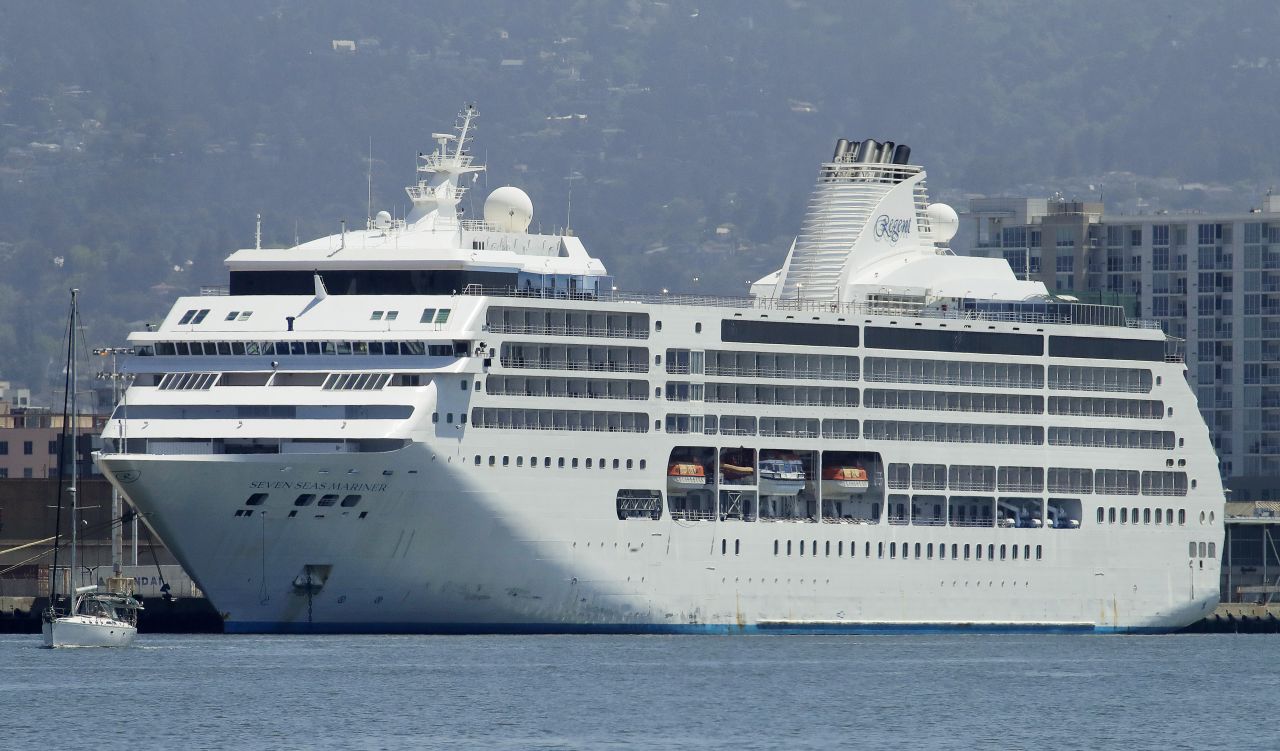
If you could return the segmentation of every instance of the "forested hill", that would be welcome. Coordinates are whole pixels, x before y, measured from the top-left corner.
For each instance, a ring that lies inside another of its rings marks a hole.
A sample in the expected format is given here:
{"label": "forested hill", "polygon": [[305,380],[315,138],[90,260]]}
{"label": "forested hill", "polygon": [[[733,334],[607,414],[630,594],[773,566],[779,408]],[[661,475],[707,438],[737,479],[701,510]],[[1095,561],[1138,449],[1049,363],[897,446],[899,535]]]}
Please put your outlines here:
{"label": "forested hill", "polygon": [[[92,344],[119,344],[128,330],[161,316],[175,295],[226,280],[221,261],[231,249],[252,245],[255,213],[262,213],[265,244],[282,245],[364,222],[369,148],[373,156],[373,207],[401,210],[415,154],[470,101],[482,112],[474,151],[491,169],[478,188],[517,184],[535,199],[535,227],[563,226],[571,185],[573,229],[627,289],[660,288],[743,294],[745,282],[777,268],[798,226],[814,171],[839,136],[905,141],[929,171],[934,196],[961,204],[967,194],[1079,188],[1106,181],[1107,202],[1156,201],[1175,208],[1221,202],[1243,209],[1280,174],[1274,149],[1280,74],[1280,7],[1273,3],[958,0],[881,3],[717,0],[713,2],[318,2],[295,0],[195,2],[46,2],[0,7],[0,375],[47,394],[61,362],[57,354],[67,287],[80,286]],[[1184,188],[1191,183],[1225,187],[1220,191]]]}

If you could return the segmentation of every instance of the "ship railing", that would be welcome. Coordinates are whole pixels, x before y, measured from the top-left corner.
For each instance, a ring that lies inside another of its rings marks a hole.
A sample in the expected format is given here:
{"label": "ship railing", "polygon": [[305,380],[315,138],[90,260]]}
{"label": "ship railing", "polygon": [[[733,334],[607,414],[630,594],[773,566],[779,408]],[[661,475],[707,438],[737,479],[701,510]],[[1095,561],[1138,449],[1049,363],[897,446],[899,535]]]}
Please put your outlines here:
{"label": "ship railing", "polygon": [[199,289],[199,296],[227,296],[230,294],[229,289],[229,285],[201,285]]}
{"label": "ship railing", "polygon": [[606,338],[649,339],[649,331],[633,331],[595,327],[519,325],[500,323],[490,323],[485,325],[484,330],[495,333],[527,335],[576,336]]}
{"label": "ship railing", "polygon": [[912,519],[911,524],[913,526],[947,526],[947,519],[931,517],[925,518],[917,517]]}
{"label": "ship railing", "polygon": [[630,363],[598,363],[571,361],[523,361],[504,358],[501,363],[503,368],[520,369],[538,369],[584,371],[607,372],[628,372],[643,373],[648,372],[649,367],[647,363],[634,364]]}
{"label": "ship railing", "polygon": [[673,510],[670,512],[672,520],[697,521],[714,521],[717,517],[714,511],[690,510]]}
{"label": "ship railing", "polygon": [[1121,307],[1080,303],[1046,303],[1064,312],[1051,312],[1033,309],[1009,310],[958,308],[948,306],[930,307],[881,301],[833,302],[813,300],[656,293],[619,292],[611,290],[545,289],[506,287],[487,287],[473,283],[465,287],[461,294],[475,296],[584,300],[606,302],[807,312],[827,312],[857,315],[896,315],[914,318],[1123,327],[1145,329],[1160,329],[1160,324],[1155,321],[1128,318]]}
{"label": "ship railing", "polygon": [[495,396],[511,396],[545,398],[579,398],[605,400],[631,400],[638,401],[650,399],[647,394],[597,394],[576,392],[556,393],[536,393],[520,391],[498,390],[491,390],[486,393]]}
{"label": "ship railing", "polygon": [[[915,376],[905,376],[898,374],[878,374],[867,370],[863,375],[863,380],[873,383],[901,383],[987,387],[992,386],[1014,388],[1039,389],[1045,388],[1043,382],[1029,382],[1017,379],[984,378],[982,379]],[[1114,390],[1109,388],[1100,388],[1096,390]]]}
{"label": "ship railing", "polygon": [[866,525],[874,525],[879,523],[879,519],[870,517],[838,517],[823,515],[821,522],[829,524],[843,524]]}
{"label": "ship railing", "polygon": [[955,527],[978,528],[990,528],[994,526],[993,520],[989,518],[985,519],[953,519],[949,520],[948,526]]}
{"label": "ship railing", "polygon": [[709,366],[704,370],[707,376],[726,377],[794,379],[858,381],[858,373],[833,373],[814,370],[795,370],[772,368],[746,368],[715,366]]}

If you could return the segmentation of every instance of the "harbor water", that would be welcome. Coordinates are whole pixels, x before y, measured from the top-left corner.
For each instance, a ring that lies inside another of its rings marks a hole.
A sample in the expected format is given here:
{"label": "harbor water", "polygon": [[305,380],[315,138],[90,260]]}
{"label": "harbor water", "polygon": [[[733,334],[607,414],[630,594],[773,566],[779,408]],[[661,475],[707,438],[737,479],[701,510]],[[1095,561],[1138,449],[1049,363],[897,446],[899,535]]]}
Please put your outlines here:
{"label": "harbor water", "polygon": [[99,749],[578,749],[623,748],[686,749],[866,748],[885,749],[1187,749],[1280,747],[1280,732],[1271,718],[1280,688],[1280,640],[1227,634],[1138,637],[975,635],[840,637],[523,636],[445,637],[358,636],[304,637],[144,635],[129,649],[40,650],[38,636],[0,636],[0,730],[5,748],[26,749],[70,742]]}

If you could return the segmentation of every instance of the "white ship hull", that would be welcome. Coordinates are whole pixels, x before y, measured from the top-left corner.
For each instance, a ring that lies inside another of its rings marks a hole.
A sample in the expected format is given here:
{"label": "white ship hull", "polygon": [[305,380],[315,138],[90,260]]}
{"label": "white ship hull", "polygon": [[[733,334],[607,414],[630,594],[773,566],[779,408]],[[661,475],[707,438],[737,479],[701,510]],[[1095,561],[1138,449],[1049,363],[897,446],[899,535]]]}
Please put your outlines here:
{"label": "white ship hull", "polygon": [[[418,445],[391,454],[331,457],[106,457],[101,463],[110,476],[123,472],[134,481],[121,486],[223,614],[230,632],[610,632],[869,631],[926,629],[1136,631],[1175,631],[1207,615],[1218,598],[1218,565],[1187,560],[1184,533],[1169,541],[1170,529],[1128,530],[1134,543],[1118,547],[1107,529],[1058,530],[766,522],[616,519],[611,501],[618,480],[536,469],[484,472],[453,456]],[[1043,545],[1043,560],[938,560],[878,558],[874,552],[881,543]],[[293,490],[336,481],[364,492],[369,515],[361,520],[353,510],[306,508],[290,519]],[[250,519],[233,515],[249,491],[276,487],[279,500]],[[319,589],[295,586],[308,567],[329,567]],[[774,543],[806,542],[806,555],[774,555]],[[831,542],[833,554],[811,555]]]}
{"label": "white ship hull", "polygon": [[115,619],[81,615],[75,615],[42,621],[42,631],[45,647],[53,648],[66,647],[126,647],[132,643],[137,633],[136,627]]}
{"label": "white ship hull", "polygon": [[[421,155],[404,220],[383,212],[364,229],[280,249],[245,248],[229,256],[230,294],[182,298],[156,329],[134,333],[133,384],[104,432],[102,467],[213,601],[231,631],[825,631],[925,629],[1173,631],[1205,616],[1218,597],[1223,496],[1216,457],[1176,346],[1152,323],[1130,320],[1120,307],[1073,304],[994,259],[959,258],[944,248],[959,223],[952,209],[928,201],[924,173],[902,143],[840,140],[819,174],[805,219],[780,269],[752,284],[750,300],[622,293],[577,236],[530,234],[531,200],[509,185],[486,198],[483,221],[460,218],[458,201],[480,167],[466,147],[475,110],[466,108],[456,137],[438,134],[436,151]],[[857,467],[868,481],[823,498],[827,472]]]}

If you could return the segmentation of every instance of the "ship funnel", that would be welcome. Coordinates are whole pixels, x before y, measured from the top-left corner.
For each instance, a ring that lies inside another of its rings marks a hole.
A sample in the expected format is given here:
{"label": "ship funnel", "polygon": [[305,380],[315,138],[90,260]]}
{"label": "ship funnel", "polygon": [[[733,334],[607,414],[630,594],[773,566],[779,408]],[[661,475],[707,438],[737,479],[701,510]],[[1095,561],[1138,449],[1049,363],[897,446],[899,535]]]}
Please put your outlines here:
{"label": "ship funnel", "polygon": [[850,143],[847,139],[841,138],[836,141],[832,162],[840,162],[844,154],[848,150]]}
{"label": "ship funnel", "polygon": [[872,162],[875,158],[875,153],[880,145],[874,139],[868,139],[862,142],[857,156],[856,161],[861,162]]}
{"label": "ship funnel", "polygon": [[904,165],[909,164],[911,151],[910,147],[904,144],[899,144],[894,151],[892,163],[898,165]]}
{"label": "ship funnel", "polygon": [[895,143],[891,141],[886,141],[881,146],[876,161],[880,163],[890,163],[894,151]]}

